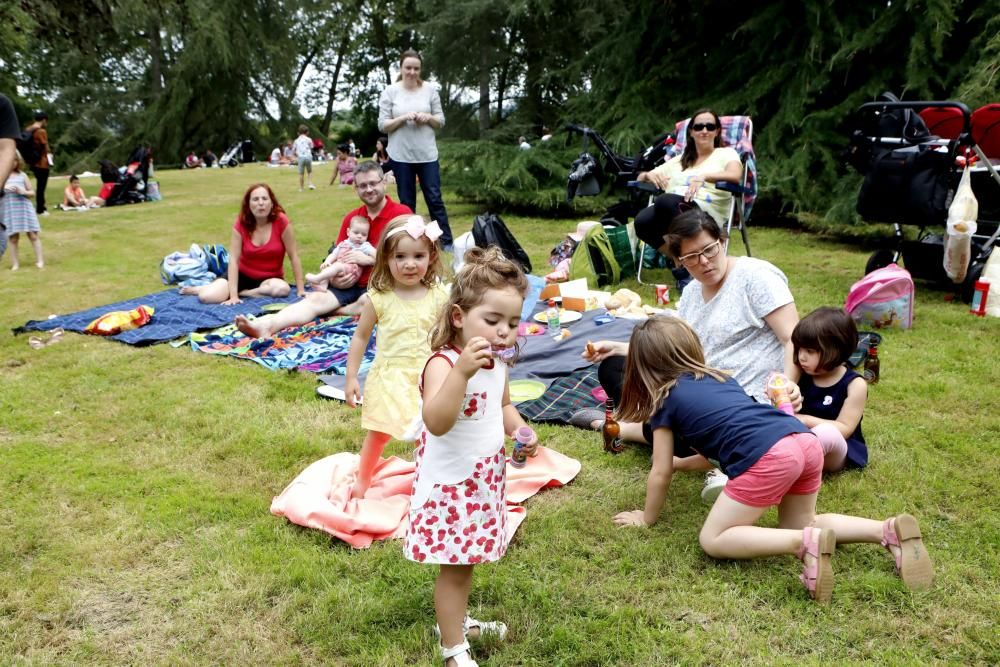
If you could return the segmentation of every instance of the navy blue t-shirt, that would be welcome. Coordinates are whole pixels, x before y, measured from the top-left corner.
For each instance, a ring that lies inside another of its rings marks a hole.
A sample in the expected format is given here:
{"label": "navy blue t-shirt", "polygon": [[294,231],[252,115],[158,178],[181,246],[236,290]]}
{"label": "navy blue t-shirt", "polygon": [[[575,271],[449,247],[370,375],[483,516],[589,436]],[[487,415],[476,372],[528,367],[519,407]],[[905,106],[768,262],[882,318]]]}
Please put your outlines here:
{"label": "navy blue t-shirt", "polygon": [[757,403],[732,377],[721,383],[708,375],[698,380],[688,373],[681,376],[649,423],[653,430],[662,427],[670,428],[675,439],[706,457],[718,461],[722,470],[731,478],[737,477],[748,469],[781,439],[790,434],[811,432],[799,420],[769,405]]}
{"label": "navy blue t-shirt", "polygon": [[[862,376],[849,369],[844,376],[835,384],[829,387],[817,387],[814,383],[813,378],[805,373],[801,378],[799,385],[803,401],[801,413],[827,420],[836,420],[847,398],[848,385],[855,379]],[[861,425],[862,418],[858,424],[855,430],[846,440],[848,448],[847,455],[847,466],[852,467],[864,467],[868,461],[868,452]]]}

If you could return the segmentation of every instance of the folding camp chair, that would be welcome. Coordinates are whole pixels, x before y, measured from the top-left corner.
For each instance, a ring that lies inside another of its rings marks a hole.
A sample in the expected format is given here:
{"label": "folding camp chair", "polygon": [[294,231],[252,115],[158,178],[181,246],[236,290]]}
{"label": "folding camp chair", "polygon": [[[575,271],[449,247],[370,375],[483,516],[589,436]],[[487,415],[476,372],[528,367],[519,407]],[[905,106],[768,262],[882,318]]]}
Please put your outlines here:
{"label": "folding camp chair", "polygon": [[[753,124],[750,116],[724,116],[720,118],[722,126],[721,145],[734,148],[739,155],[743,169],[742,177],[740,183],[721,182],[716,184],[717,188],[733,193],[725,226],[725,233],[729,236],[734,225],[739,229],[748,257],[752,255],[746,227],[758,192],[755,155],[752,144]],[[689,118],[676,123],[676,143],[669,147],[666,157],[667,160],[682,154],[686,141],[688,125],[691,119]],[[652,184],[630,181],[627,186],[649,193],[649,204],[659,192]],[[641,277],[643,265],[642,257],[645,244],[640,240],[638,244],[637,281],[641,284],[645,284]]]}

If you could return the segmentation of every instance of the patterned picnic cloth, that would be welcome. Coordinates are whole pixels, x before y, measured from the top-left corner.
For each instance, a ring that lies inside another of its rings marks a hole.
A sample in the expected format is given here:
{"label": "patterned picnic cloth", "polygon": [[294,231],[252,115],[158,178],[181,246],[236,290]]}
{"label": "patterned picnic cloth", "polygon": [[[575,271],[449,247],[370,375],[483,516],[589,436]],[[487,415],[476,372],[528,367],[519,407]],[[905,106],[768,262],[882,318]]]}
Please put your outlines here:
{"label": "patterned picnic cloth", "polygon": [[104,314],[114,311],[130,311],[141,305],[152,307],[155,312],[151,322],[139,328],[108,337],[126,344],[140,346],[169,341],[199,330],[211,329],[230,324],[238,314],[251,315],[262,313],[267,305],[278,303],[285,304],[299,300],[294,290],[285,298],[245,298],[239,305],[227,306],[201,303],[197,297],[180,295],[175,287],[166,290],[127,300],[69,314],[60,315],[46,320],[33,320],[13,330],[15,334],[31,331],[47,331],[57,328],[82,333],[88,324]]}
{"label": "patterned picnic cloth", "polygon": [[576,370],[552,382],[540,398],[522,402],[516,406],[519,413],[527,420],[537,422],[549,422],[568,423],[571,416],[580,409],[601,407],[600,402],[591,394],[599,385],[597,368],[593,366]]}
{"label": "patterned picnic cloth", "polygon": [[[357,326],[357,318],[343,316],[317,319],[301,326],[283,329],[272,337],[259,339],[249,338],[231,326],[206,334],[196,333],[190,335],[190,345],[194,350],[210,354],[249,359],[271,370],[286,369],[297,369],[317,373],[321,372],[342,375],[346,374],[347,358],[351,339]],[[375,348],[375,337],[373,333],[366,350],[361,366],[361,371],[366,372],[374,360]]]}

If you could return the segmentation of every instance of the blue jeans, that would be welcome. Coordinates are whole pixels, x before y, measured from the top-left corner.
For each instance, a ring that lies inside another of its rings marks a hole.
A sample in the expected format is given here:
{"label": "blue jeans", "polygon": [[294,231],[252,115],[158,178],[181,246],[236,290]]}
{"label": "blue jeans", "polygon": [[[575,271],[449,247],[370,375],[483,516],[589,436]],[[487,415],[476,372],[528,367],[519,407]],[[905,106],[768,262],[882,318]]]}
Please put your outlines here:
{"label": "blue jeans", "polygon": [[421,190],[428,209],[429,219],[437,221],[443,232],[438,241],[442,247],[452,246],[453,241],[452,232],[448,223],[447,212],[441,196],[441,187],[439,161],[423,163],[409,163],[392,161],[392,170],[396,179],[399,201],[416,213],[416,180],[419,176]]}

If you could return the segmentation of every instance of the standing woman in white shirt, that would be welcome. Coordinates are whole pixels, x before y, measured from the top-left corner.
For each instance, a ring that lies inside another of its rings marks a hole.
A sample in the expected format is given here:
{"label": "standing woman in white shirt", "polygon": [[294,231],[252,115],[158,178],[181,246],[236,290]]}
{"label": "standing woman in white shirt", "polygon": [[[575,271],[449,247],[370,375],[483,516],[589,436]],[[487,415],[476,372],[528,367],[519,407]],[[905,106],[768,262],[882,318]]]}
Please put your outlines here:
{"label": "standing woman in white shirt", "polygon": [[422,58],[416,50],[408,49],[401,54],[400,61],[401,74],[398,80],[384,89],[380,97],[378,128],[389,136],[388,153],[396,179],[399,202],[416,212],[416,181],[418,177],[430,219],[437,221],[443,233],[440,239],[441,246],[448,251],[452,245],[453,239],[441,193],[441,183],[435,132],[444,125],[445,120],[437,87],[421,79]]}

